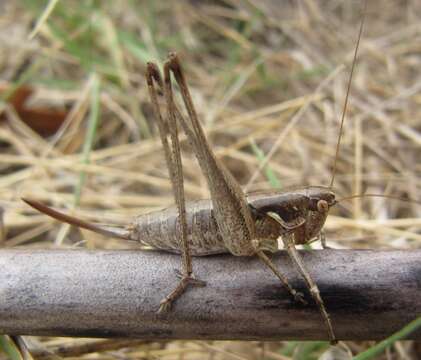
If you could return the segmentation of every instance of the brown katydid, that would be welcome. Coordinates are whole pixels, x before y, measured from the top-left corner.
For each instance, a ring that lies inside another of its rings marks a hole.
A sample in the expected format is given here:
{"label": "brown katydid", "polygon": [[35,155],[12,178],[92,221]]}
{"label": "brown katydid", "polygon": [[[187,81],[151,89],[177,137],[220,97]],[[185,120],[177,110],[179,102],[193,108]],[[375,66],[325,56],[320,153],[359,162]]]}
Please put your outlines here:
{"label": "brown katydid", "polygon": [[[204,286],[204,282],[194,278],[191,257],[222,253],[230,253],[237,256],[258,256],[281,281],[296,300],[305,303],[302,295],[292,288],[287,279],[273,264],[264,251],[274,252],[278,250],[277,238],[281,237],[291,259],[305,280],[311,294],[319,308],[324,320],[332,342],[336,341],[331,321],[316,284],[312,279],[295,247],[320,237],[325,248],[322,229],[330,208],[337,203],[332,187],[335,174],[335,170],[329,187],[314,186],[283,192],[272,191],[246,195],[230,173],[214,155],[198,119],[179,59],[176,54],[171,53],[164,65],[163,76],[156,64],[148,63],[146,76],[150,97],[158,126],[173,188],[177,206],[137,217],[132,224],[124,229],[96,225],[62,213],[52,209],[34,200],[24,199],[29,205],[59,220],[109,236],[138,241],[162,250],[177,252],[182,254],[182,266],[181,279],[173,291],[161,301],[159,311],[166,311],[189,285]],[[177,131],[177,121],[180,123],[197,158],[210,190],[211,199],[185,203],[180,148]],[[178,85],[188,116],[184,116],[175,103],[171,79],[172,75]],[[363,14],[347,92],[348,95],[363,25]],[[158,98],[165,98],[167,114],[162,115]],[[335,169],[342,129],[341,125],[334,168]],[[346,98],[341,123],[343,124],[347,100]]]}

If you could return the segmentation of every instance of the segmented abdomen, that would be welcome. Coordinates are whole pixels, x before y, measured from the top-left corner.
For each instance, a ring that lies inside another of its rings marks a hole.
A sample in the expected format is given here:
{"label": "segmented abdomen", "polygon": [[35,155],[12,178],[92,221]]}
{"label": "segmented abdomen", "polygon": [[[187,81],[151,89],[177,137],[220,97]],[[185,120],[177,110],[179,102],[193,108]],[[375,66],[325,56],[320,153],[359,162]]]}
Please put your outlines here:
{"label": "segmented abdomen", "polygon": [[[166,209],[150,213],[137,217],[131,227],[131,239],[139,241],[143,244],[151,246],[155,248],[179,253],[181,245],[180,242],[180,236],[181,232],[177,224],[178,212],[176,207],[171,207]],[[219,233],[212,209],[212,203],[208,200],[199,200],[186,203],[186,212],[187,218],[188,238],[192,256],[201,256],[228,252]]]}

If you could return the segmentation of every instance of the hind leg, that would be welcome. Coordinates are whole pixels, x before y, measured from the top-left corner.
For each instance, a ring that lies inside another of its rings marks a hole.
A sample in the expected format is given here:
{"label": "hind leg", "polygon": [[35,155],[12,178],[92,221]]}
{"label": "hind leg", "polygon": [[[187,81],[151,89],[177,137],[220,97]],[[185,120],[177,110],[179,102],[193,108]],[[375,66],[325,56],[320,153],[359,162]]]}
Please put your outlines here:
{"label": "hind leg", "polygon": [[[173,188],[175,201],[178,209],[178,222],[180,229],[180,248],[182,255],[182,270],[178,284],[172,292],[161,301],[158,312],[164,312],[169,310],[173,302],[185,292],[189,285],[198,285],[203,286],[206,284],[195,279],[193,275],[192,263],[190,250],[188,242],[187,225],[181,156],[176,121],[175,108],[170,81],[169,68],[169,64],[167,61],[164,66],[164,83],[158,68],[155,64],[148,63],[147,68],[147,78],[148,88],[156,119],[158,124],[159,131]],[[163,118],[158,104],[158,94],[163,91],[167,108],[167,115],[166,122]],[[155,84],[159,85],[157,91]]]}

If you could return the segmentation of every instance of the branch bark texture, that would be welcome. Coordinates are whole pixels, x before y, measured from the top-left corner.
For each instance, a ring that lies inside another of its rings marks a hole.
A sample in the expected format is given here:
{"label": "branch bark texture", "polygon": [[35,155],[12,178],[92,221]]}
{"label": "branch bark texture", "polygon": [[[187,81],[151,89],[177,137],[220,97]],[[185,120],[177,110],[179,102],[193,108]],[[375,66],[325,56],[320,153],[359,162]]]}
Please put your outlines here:
{"label": "branch bark texture", "polygon": [[[305,294],[308,305],[296,303],[275,277],[257,258],[235,257],[229,255],[194,258],[193,263],[196,276],[208,283],[206,287],[189,289],[175,304],[171,312],[166,314],[156,314],[160,300],[176,286],[175,270],[180,266],[180,256],[158,252],[124,251],[52,250],[1,250],[0,258],[0,332],[6,334],[96,337],[128,337],[148,340],[163,339],[228,339],[247,340],[328,339],[324,323],[302,279],[293,267],[286,253],[282,252],[274,257],[276,266],[286,274],[295,288]],[[376,340],[388,336],[421,314],[421,251],[320,250],[301,252],[307,267],[318,285],[338,338],[345,340]],[[421,339],[421,330],[410,335],[414,339]]]}

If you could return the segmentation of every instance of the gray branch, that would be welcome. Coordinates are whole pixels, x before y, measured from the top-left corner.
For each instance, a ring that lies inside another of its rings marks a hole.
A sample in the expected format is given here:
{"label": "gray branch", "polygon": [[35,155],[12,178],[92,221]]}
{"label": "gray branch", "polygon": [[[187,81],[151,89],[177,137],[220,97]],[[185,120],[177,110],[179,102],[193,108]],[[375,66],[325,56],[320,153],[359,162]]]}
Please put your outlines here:
{"label": "gray branch", "polygon": [[[165,253],[134,251],[40,250],[1,250],[0,255],[0,333],[11,334],[98,337],[130,337],[148,340],[165,339],[232,339],[245,340],[328,339],[324,323],[302,280],[293,267],[287,255],[283,252],[275,257],[275,263],[288,277],[295,288],[304,293],[309,305],[297,304],[267,268],[255,258],[220,256],[193,258],[196,277],[207,281],[207,287],[190,289],[175,304],[171,312],[163,315],[156,314],[160,301],[176,284],[174,269],[179,268],[180,256]],[[301,253],[309,270],[319,287],[339,339],[365,340],[385,338],[421,314],[421,251],[320,250]],[[421,339],[421,330],[412,334],[410,338]]]}

